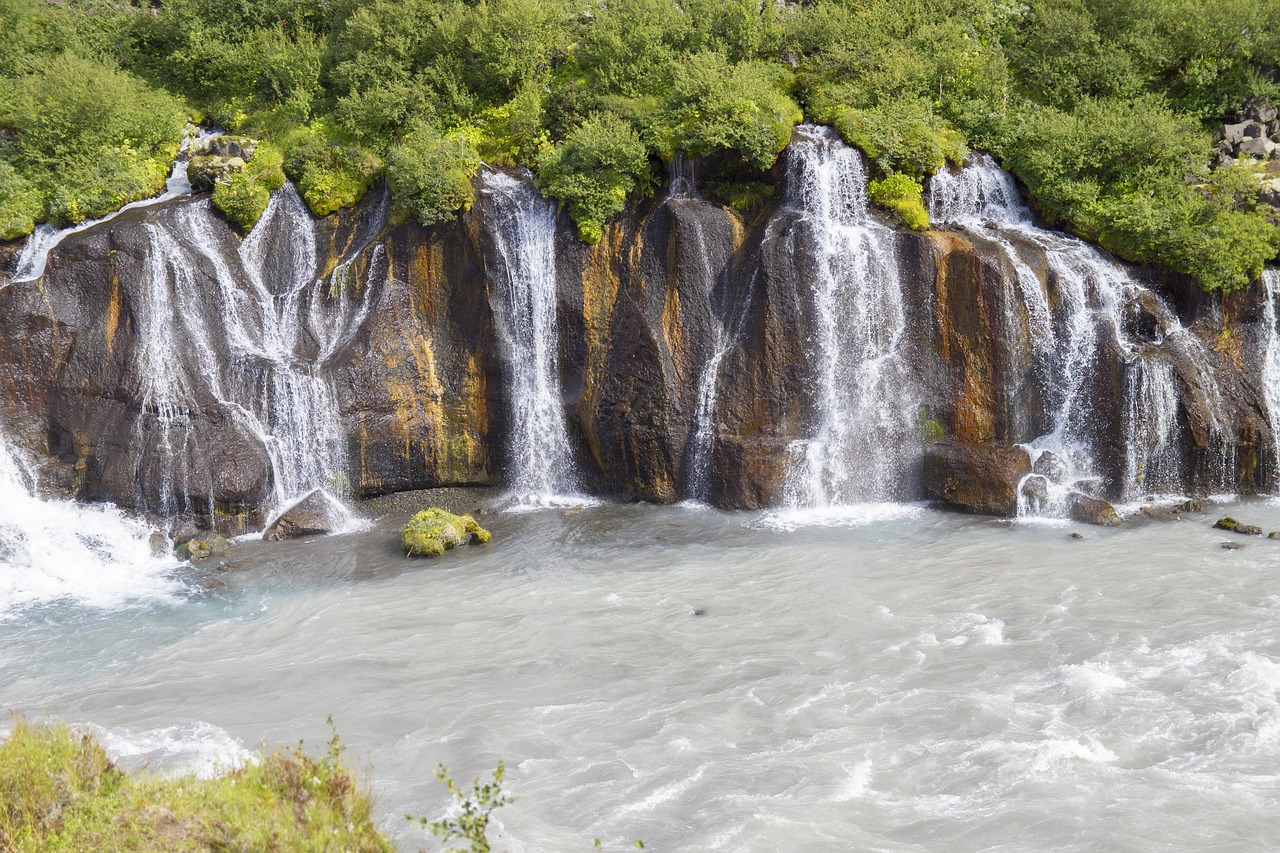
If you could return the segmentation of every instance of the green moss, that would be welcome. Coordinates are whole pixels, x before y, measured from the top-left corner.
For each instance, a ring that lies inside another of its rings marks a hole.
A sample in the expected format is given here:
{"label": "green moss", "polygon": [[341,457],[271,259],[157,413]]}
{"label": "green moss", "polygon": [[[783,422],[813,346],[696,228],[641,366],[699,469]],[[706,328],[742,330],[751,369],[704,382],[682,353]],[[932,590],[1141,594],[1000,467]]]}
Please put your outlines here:
{"label": "green moss", "polygon": [[282,154],[275,146],[258,141],[254,155],[243,171],[223,176],[215,185],[212,199],[214,204],[239,231],[246,233],[251,230],[265,211],[270,199],[270,194],[284,185],[285,177],[282,166]]}
{"label": "green moss", "polygon": [[78,737],[64,726],[32,725],[19,721],[0,749],[0,849],[21,853],[41,851],[124,850],[152,853],[179,850],[270,850],[289,851],[346,850],[361,853],[390,853],[394,848],[373,826],[371,802],[337,760],[339,750],[335,736],[327,756],[317,760],[298,748],[262,756],[248,767],[211,780],[150,774],[127,775],[114,766],[99,743],[90,736]]}
{"label": "green moss", "polygon": [[442,509],[433,507],[418,513],[402,530],[402,546],[409,556],[437,556],[470,540],[483,544],[490,541],[490,533],[479,525],[471,515],[455,515]]}
{"label": "green moss", "polygon": [[945,431],[940,422],[931,416],[928,407],[922,405],[919,410],[919,421],[921,425],[921,429],[922,439],[928,443],[935,443],[945,440]]}
{"label": "green moss", "polygon": [[752,215],[765,209],[776,193],[775,187],[770,183],[757,180],[721,180],[708,182],[707,191],[710,197],[725,204],[746,215]]}
{"label": "green moss", "polygon": [[324,217],[340,209],[352,206],[359,201],[384,168],[382,160],[364,147],[330,130],[325,123],[317,121],[313,125],[297,129],[283,142],[285,174],[296,182],[299,191],[314,216]]}
{"label": "green moss", "polygon": [[895,173],[881,180],[874,180],[869,183],[868,188],[869,199],[874,204],[898,214],[906,225],[915,230],[922,230],[929,227],[929,218],[923,199],[923,187],[918,181],[906,174]]}

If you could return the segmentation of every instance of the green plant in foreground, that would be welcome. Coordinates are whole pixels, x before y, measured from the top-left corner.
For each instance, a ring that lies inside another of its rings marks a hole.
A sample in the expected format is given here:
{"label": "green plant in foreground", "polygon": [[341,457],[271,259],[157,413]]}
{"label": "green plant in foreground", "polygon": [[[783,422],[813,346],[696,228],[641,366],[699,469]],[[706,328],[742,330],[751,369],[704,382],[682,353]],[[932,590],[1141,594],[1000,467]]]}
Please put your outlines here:
{"label": "green plant in foreground", "polygon": [[243,768],[212,779],[162,776],[148,772],[126,773],[115,766],[93,736],[76,734],[63,725],[31,724],[19,719],[0,749],[0,850],[15,853],[100,850],[163,853],[178,850],[246,851],[392,853],[394,847],[373,827],[371,802],[338,760],[343,750],[336,733],[330,738],[326,756],[316,759],[297,748],[260,755]]}
{"label": "green plant in foreground", "polygon": [[456,783],[444,764],[438,765],[437,776],[461,806],[462,814],[455,818],[444,818],[436,821],[405,815],[407,820],[418,822],[447,843],[459,840],[467,842],[470,853],[490,853],[491,847],[486,835],[492,812],[498,808],[514,801],[501,787],[505,772],[504,764],[500,761],[490,780],[482,784],[477,776],[470,791],[463,791]]}
{"label": "green plant in foreground", "polygon": [[915,230],[922,230],[929,227],[929,217],[923,201],[923,189],[920,183],[908,175],[895,172],[882,180],[872,180],[868,186],[868,196],[872,203],[897,213],[907,226]]}

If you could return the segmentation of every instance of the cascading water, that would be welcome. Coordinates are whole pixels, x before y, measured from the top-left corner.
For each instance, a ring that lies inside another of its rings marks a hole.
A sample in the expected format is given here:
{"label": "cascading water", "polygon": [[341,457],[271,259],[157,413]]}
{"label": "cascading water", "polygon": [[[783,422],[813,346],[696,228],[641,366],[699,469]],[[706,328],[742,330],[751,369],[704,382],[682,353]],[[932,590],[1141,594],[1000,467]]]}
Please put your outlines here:
{"label": "cascading water", "polygon": [[537,504],[551,503],[578,490],[562,402],[558,370],[559,339],[556,318],[555,207],[538,193],[531,183],[497,171],[486,171],[482,177],[482,190],[492,199],[492,215],[486,218],[495,249],[498,274],[494,277],[492,298],[501,351],[510,379],[511,421],[508,447],[511,491],[520,503]]}
{"label": "cascading water", "polygon": [[176,564],[174,560],[154,557],[149,539],[153,532],[143,525],[125,518],[115,507],[83,505],[68,501],[44,501],[37,498],[35,470],[24,464],[7,439],[0,435],[0,503],[5,509],[0,521],[0,620],[22,607],[56,601],[70,601],[86,606],[111,608],[138,601],[164,600],[179,594],[184,587],[170,575]]}
{"label": "cascading water", "polygon": [[[1098,411],[1092,381],[1105,344],[1109,344],[1123,361],[1126,409],[1123,414],[1126,466],[1119,492],[1128,499],[1152,491],[1176,491],[1181,485],[1180,456],[1176,445],[1178,400],[1176,377],[1170,356],[1197,373],[1205,393],[1204,406],[1216,435],[1222,433],[1223,406],[1209,373],[1207,353],[1162,300],[1136,282],[1126,270],[1080,239],[1036,227],[1011,177],[985,155],[977,155],[962,170],[939,172],[930,182],[930,213],[934,223],[961,227],[979,234],[1000,247],[1016,273],[1022,306],[1006,305],[1006,323],[1017,324],[1016,307],[1025,309],[1031,328],[1031,339],[1039,358],[1041,390],[1051,422],[1051,430],[1027,444],[1034,459],[1049,451],[1060,461],[1042,468],[1057,479],[1034,502],[1020,496],[1020,514],[1061,514],[1066,508],[1065,491],[1095,485],[1100,475],[1091,436]],[[1044,285],[1020,255],[1016,242],[1040,250],[1056,289],[1056,307],[1052,307]],[[1142,343],[1127,330],[1126,313],[1140,309],[1153,317],[1156,327],[1155,340]]]}
{"label": "cascading water", "polygon": [[[65,228],[59,228],[48,223],[38,226],[15,258],[11,283],[20,283],[34,280],[43,275],[49,253],[67,237],[107,222],[128,211],[159,204],[191,193],[192,189],[186,173],[189,149],[221,135],[222,131],[203,129],[193,132],[188,125],[188,134],[181,143],[178,156],[173,163],[164,192],[159,195],[127,204],[118,210],[98,219],[85,221]],[[0,274],[0,286],[5,282]]]}
{"label": "cascading water", "polygon": [[[155,414],[158,439],[151,444],[165,470],[160,507],[148,507],[167,514],[191,512],[193,489],[210,487],[195,480],[188,437],[192,403],[206,395],[220,404],[242,431],[257,438],[270,459],[276,511],[317,488],[342,492],[349,468],[335,394],[322,368],[367,317],[376,277],[386,274],[385,253],[377,246],[369,253],[368,278],[358,299],[352,292],[349,263],[327,279],[317,277],[317,252],[313,223],[296,191],[289,186],[274,194],[261,220],[236,252],[230,252],[206,200],[191,204],[147,226],[149,249],[143,309],[140,313],[142,397],[145,409]],[[215,305],[217,323],[191,309],[204,303]],[[215,297],[203,292],[210,278],[217,284]]]}
{"label": "cascading water", "polygon": [[798,213],[806,233],[797,249],[811,254],[816,274],[812,287],[813,341],[811,351],[816,382],[816,429],[812,438],[794,443],[783,503],[792,507],[825,507],[898,499],[906,469],[918,453],[918,401],[906,355],[907,323],[893,232],[869,217],[867,209],[867,180],[861,156],[825,127],[803,126],[788,152],[789,205]]}
{"label": "cascading water", "polygon": [[[1266,324],[1266,344],[1262,375],[1264,396],[1272,431],[1276,470],[1280,472],[1280,329],[1277,329],[1277,318],[1276,300],[1280,295],[1280,269],[1266,269],[1262,276],[1266,291],[1264,303],[1264,316]],[[1280,474],[1273,474],[1273,483],[1280,483]]]}

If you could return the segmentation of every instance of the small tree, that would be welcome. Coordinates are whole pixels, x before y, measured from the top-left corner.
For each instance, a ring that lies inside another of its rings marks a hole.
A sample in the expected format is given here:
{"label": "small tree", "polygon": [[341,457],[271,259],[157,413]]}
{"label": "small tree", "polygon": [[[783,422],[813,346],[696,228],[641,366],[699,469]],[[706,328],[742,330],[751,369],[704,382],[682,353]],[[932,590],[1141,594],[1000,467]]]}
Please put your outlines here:
{"label": "small tree", "polygon": [[474,780],[472,789],[468,793],[459,787],[444,764],[438,766],[437,777],[461,805],[462,813],[459,817],[429,821],[426,817],[416,818],[406,814],[406,819],[420,823],[446,843],[460,840],[468,843],[470,853],[490,853],[491,847],[486,835],[491,815],[494,810],[514,800],[500,789],[505,772],[504,764],[500,761],[489,782],[481,784],[478,777]]}

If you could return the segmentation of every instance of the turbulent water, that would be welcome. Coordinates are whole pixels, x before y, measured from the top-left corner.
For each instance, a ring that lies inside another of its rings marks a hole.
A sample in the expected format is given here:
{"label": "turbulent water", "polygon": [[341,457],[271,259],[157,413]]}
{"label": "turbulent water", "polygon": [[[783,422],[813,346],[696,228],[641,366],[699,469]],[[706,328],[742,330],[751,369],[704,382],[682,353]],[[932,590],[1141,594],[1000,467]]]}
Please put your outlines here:
{"label": "turbulent water", "polygon": [[511,419],[507,466],[511,491],[522,501],[543,504],[579,490],[566,428],[558,371],[559,335],[556,320],[555,206],[540,195],[529,180],[519,180],[499,171],[486,171],[481,186],[493,201],[493,216],[488,218],[498,269],[492,296],[501,354],[508,372]]}
{"label": "turbulent water", "polygon": [[860,153],[842,143],[831,129],[805,125],[788,150],[789,204],[800,213],[808,236],[800,239],[793,253],[798,262],[813,261],[812,306],[806,306],[814,329],[810,355],[815,378],[816,422],[812,437],[794,446],[784,500],[788,505],[825,507],[898,497],[905,472],[919,445],[912,371],[906,356],[907,321],[892,230],[875,222],[867,213],[867,178]]}
{"label": "turbulent water", "polygon": [[[935,223],[969,229],[997,245],[1011,267],[1016,291],[1005,294],[1006,326],[1011,338],[1026,317],[1033,372],[1052,419],[1046,434],[1027,438],[1033,457],[1049,451],[1066,466],[1062,485],[1052,484],[1048,501],[1022,504],[1023,513],[1063,514],[1066,488],[1102,480],[1095,439],[1101,399],[1094,386],[1101,362],[1118,358],[1124,373],[1126,410],[1123,414],[1126,467],[1115,490],[1128,500],[1150,493],[1176,493],[1184,485],[1177,444],[1179,426],[1177,379],[1170,355],[1195,372],[1214,438],[1223,439],[1223,406],[1210,375],[1210,353],[1182,326],[1174,311],[1152,292],[1140,285],[1125,268],[1083,241],[1036,226],[1011,177],[985,155],[977,155],[963,170],[941,172],[930,181],[930,215]],[[1018,250],[1018,244],[1042,250],[1055,293],[1055,300]],[[1154,339],[1140,340],[1131,330],[1128,315],[1140,309],[1151,314],[1157,330]]]}
{"label": "turbulent water", "polygon": [[[374,531],[308,542],[244,544],[227,571],[187,574],[192,590],[182,600],[97,611],[71,603],[12,609],[0,626],[0,693],[4,707],[93,727],[126,763],[202,770],[242,758],[241,745],[307,743],[322,751],[331,713],[356,768],[370,768],[379,822],[407,852],[430,842],[402,813],[439,817],[447,803],[433,770],[441,760],[465,780],[505,761],[516,802],[498,811],[504,850],[590,850],[594,836],[616,851],[641,838],[648,849],[690,851],[861,850],[1259,850],[1273,847],[1280,744],[1280,546],[1211,530],[1209,516],[1121,531],[1025,525],[901,507],[893,523],[781,531],[773,516],[633,506],[488,516],[494,540],[429,565],[402,558],[390,517]],[[1280,507],[1257,503],[1214,508],[1272,529],[1280,527]],[[1226,537],[1248,542],[1244,551],[1223,551]]]}

